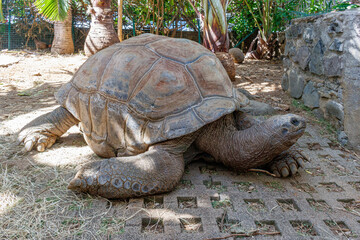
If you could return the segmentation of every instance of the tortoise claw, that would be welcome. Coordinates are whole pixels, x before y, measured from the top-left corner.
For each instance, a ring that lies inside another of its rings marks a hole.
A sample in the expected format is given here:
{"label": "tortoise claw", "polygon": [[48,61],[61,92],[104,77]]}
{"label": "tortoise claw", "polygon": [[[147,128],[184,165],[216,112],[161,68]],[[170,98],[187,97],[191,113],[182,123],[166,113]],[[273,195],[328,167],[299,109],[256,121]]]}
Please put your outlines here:
{"label": "tortoise claw", "polygon": [[271,163],[270,164],[270,170],[278,177],[287,177],[291,175],[295,175],[299,170],[299,169],[304,167],[304,162],[305,158],[296,150],[292,149],[281,154]]}
{"label": "tortoise claw", "polygon": [[44,152],[46,148],[49,148],[55,143],[57,136],[52,134],[44,133],[40,130],[37,128],[32,128],[30,127],[20,132],[18,140],[17,140],[19,144],[24,143],[24,147],[27,152],[29,152],[34,149],[35,149],[40,152]]}

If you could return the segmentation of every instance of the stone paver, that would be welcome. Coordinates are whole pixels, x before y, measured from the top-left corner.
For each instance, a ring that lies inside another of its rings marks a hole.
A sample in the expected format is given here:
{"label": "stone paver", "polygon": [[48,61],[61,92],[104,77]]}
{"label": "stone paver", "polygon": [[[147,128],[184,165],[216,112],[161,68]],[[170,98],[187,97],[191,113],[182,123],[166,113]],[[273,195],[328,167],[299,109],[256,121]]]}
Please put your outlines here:
{"label": "stone paver", "polygon": [[145,200],[146,208],[142,198],[130,200],[129,207],[135,214],[140,208],[145,209],[126,222],[125,231],[119,237],[126,239],[207,239],[223,237],[238,233],[250,233],[256,230],[260,233],[278,232],[278,235],[257,235],[255,239],[360,239],[360,168],[359,159],[347,152],[334,149],[330,141],[320,136],[313,127],[309,126],[305,135],[299,140],[298,145],[304,155],[311,161],[306,163],[306,168],[293,178],[279,179],[259,173],[251,173],[237,174],[228,170],[220,165],[211,165],[201,162],[191,164],[187,169],[180,186],[173,192],[153,198],[154,204],[149,204],[151,197]]}

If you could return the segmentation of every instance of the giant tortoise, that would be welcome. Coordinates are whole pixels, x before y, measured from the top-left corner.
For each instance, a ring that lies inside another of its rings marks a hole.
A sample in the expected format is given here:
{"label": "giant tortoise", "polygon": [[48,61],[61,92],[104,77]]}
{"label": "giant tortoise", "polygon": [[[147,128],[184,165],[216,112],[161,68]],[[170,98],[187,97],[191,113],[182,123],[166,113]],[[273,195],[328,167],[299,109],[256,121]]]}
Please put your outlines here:
{"label": "giant tortoise", "polygon": [[56,140],[72,126],[79,123],[87,143],[96,154],[107,159],[85,164],[70,183],[68,188],[109,198],[124,198],[154,194],[170,191],[177,185],[184,172],[184,166],[193,160],[202,158],[208,161],[219,162],[236,171],[245,171],[252,168],[267,167],[276,175],[285,177],[297,172],[302,163],[302,159],[291,153],[289,149],[303,133],[306,125],[302,117],[291,114],[273,117],[261,122],[253,120],[242,112],[241,108],[247,104],[247,98],[234,88],[225,70],[215,55],[202,46],[190,40],[169,38],[150,34],[143,34],[107,48],[90,57],[77,71],[71,81],[61,87],[55,97],[61,106],[52,111],[33,120],[22,129],[19,135],[19,141],[24,143],[26,151],[31,151],[34,147],[40,152],[52,146]]}

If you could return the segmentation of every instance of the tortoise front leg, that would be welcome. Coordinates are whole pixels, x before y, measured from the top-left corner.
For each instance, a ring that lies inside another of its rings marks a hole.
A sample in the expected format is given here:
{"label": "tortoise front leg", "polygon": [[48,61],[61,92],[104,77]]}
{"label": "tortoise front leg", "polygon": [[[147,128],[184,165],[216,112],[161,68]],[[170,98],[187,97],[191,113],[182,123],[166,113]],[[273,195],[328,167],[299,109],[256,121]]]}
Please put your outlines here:
{"label": "tortoise front leg", "polygon": [[267,169],[268,169],[278,177],[287,177],[291,175],[295,175],[299,170],[299,168],[304,168],[304,161],[307,160],[295,147],[292,147],[288,150],[283,152],[265,167]]}
{"label": "tortoise front leg", "polygon": [[72,126],[79,122],[69,111],[62,107],[59,107],[51,112],[40,116],[32,121],[22,128],[19,134],[18,141],[24,143],[26,151],[31,151],[35,146],[38,151],[43,151],[47,148],[49,148],[55,143],[56,139],[62,135]]}

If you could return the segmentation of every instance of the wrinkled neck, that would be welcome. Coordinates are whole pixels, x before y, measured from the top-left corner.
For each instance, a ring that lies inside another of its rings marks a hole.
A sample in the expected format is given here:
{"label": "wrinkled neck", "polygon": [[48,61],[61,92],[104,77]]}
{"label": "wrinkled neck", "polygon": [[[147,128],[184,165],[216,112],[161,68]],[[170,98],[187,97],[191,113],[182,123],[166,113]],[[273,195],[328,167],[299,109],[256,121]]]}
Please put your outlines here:
{"label": "wrinkled neck", "polygon": [[283,151],[287,149],[287,147],[281,144],[274,135],[274,131],[272,130],[270,125],[265,122],[255,125],[247,129],[238,131],[234,125],[224,124],[224,120],[219,120],[210,125],[196,141],[197,147],[203,151],[213,156],[216,161],[221,162],[227,166],[237,170],[244,170],[257,167],[266,164],[272,160]]}

